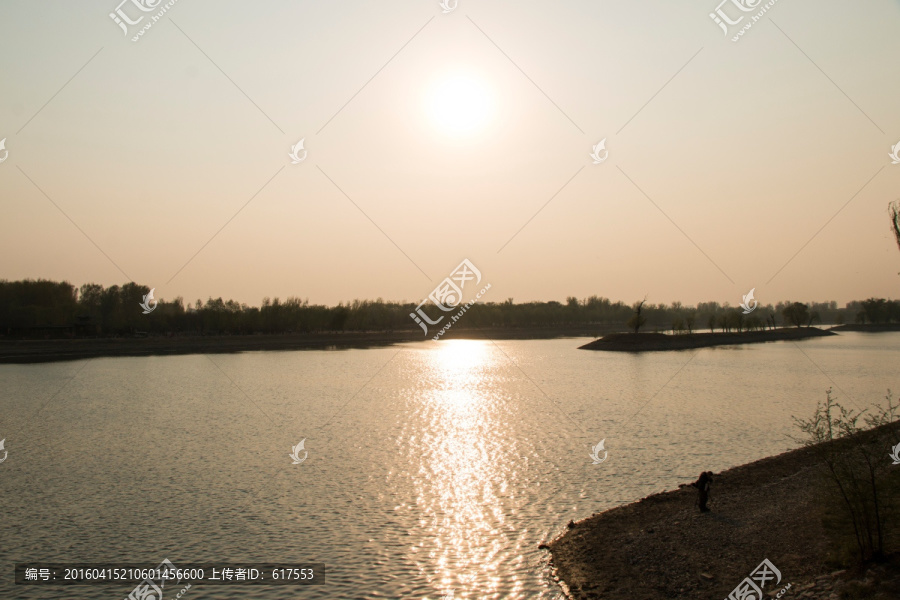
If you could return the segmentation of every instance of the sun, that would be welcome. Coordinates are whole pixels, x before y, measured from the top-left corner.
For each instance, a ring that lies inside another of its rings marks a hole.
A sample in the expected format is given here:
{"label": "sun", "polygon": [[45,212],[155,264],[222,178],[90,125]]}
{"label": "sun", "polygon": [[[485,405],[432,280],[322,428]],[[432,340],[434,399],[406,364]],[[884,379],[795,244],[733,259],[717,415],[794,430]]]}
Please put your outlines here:
{"label": "sun", "polygon": [[482,82],[471,76],[459,74],[446,77],[435,82],[428,91],[426,102],[427,111],[432,124],[446,134],[453,136],[471,135],[484,129],[490,120],[493,112],[493,102],[488,89]]}

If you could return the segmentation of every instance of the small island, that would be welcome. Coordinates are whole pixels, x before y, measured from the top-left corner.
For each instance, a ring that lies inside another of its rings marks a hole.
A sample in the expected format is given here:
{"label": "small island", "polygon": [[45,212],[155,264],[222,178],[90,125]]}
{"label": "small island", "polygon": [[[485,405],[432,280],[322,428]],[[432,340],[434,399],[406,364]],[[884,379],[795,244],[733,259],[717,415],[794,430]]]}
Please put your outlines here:
{"label": "small island", "polygon": [[830,330],[825,330],[814,327],[804,327],[802,328],[784,328],[754,331],[678,334],[648,333],[613,333],[579,347],[579,349],[607,351],[630,352],[678,350],[717,346],[778,341],[792,341],[814,337],[838,335]]}

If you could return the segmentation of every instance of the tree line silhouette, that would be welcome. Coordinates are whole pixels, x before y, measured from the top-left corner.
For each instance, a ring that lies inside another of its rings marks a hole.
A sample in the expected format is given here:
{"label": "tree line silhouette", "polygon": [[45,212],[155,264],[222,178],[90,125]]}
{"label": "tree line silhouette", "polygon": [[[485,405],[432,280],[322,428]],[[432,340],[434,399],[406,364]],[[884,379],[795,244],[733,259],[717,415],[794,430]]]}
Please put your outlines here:
{"label": "tree line silhouette", "polygon": [[[140,305],[151,288],[133,283],[108,287],[89,283],[78,288],[67,282],[43,280],[0,281],[0,337],[76,337],[160,335],[266,334],[419,330],[410,316],[418,304],[378,300],[356,300],[334,306],[316,305],[296,297],[264,299],[258,307],[218,298],[186,304],[181,296],[169,301],[159,300],[154,310],[146,315]],[[900,301],[873,298],[848,303],[843,309],[834,302],[811,303],[783,302],[759,306],[747,316],[741,309],[711,301],[687,307],[681,303],[664,304],[615,302],[603,297],[593,296],[581,300],[569,296],[564,304],[556,301],[516,303],[512,300],[474,304],[456,328],[524,328],[588,326],[603,330],[639,329],[690,333],[697,330],[744,331],[780,326],[808,326],[814,324],[869,323],[900,323]],[[441,311],[430,306],[435,319]],[[637,315],[641,323],[635,328]]]}

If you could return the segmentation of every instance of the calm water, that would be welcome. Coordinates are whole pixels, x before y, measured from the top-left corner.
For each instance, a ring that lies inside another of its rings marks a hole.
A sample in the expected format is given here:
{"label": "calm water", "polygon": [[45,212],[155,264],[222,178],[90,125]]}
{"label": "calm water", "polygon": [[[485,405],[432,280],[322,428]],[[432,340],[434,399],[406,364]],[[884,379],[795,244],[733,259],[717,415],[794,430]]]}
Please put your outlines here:
{"label": "calm water", "polygon": [[[0,598],[124,598],[131,587],[28,588],[11,585],[14,562],[174,561],[322,562],[327,565],[327,585],[302,588],[193,587],[182,598],[302,599],[439,598],[453,589],[456,598],[559,598],[559,589],[548,579],[547,554],[537,546],[560,533],[567,522],[693,479],[703,470],[717,471],[794,447],[790,415],[807,416],[831,386],[840,402],[863,407],[882,400],[888,388],[900,391],[900,334],[845,334],[833,338],[635,356],[575,350],[588,340],[431,342],[368,350],[106,359],[37,365],[0,365],[0,439],[5,437],[8,459],[0,465]],[[592,465],[589,448],[605,438],[609,460]],[[292,466],[290,448],[305,437],[308,460]]]}

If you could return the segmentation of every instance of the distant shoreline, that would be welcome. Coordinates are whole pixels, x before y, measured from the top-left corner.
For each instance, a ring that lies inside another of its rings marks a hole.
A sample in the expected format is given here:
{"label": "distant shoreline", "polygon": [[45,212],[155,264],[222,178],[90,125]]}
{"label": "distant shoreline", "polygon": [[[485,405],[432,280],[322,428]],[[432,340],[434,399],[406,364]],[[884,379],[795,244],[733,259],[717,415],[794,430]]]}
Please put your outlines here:
{"label": "distant shoreline", "polygon": [[887,332],[893,332],[900,331],[900,323],[890,323],[886,324],[855,324],[839,325],[831,327],[830,330],[835,331],[872,332],[870,333]]}
{"label": "distant shoreline", "polygon": [[[381,347],[402,343],[431,341],[431,337],[426,337],[418,330],[371,332],[337,332],[294,334],[219,335],[213,336],[188,335],[143,337],[50,339],[36,340],[0,338],[0,364],[15,364],[65,361],[104,357],[126,357],[230,353],[260,351],[329,350]],[[595,337],[604,331],[604,326],[577,326],[466,329],[449,331],[444,339],[549,339],[571,337]]]}
{"label": "distant shoreline", "polygon": [[612,333],[580,347],[579,349],[602,351],[632,352],[653,351],[680,350],[717,346],[789,340],[796,340],[816,337],[838,335],[834,332],[813,327],[804,327],[734,333],[696,333],[692,334],[632,333]]}
{"label": "distant shoreline", "polygon": [[[255,351],[335,350],[372,348],[432,340],[418,330],[389,331],[226,335],[189,335],[95,338],[27,339],[0,337],[0,364],[21,364],[65,361],[104,357],[126,357],[232,353]],[[521,339],[596,338],[599,334],[603,337],[579,348],[584,349],[631,352],[686,349],[722,345],[801,339],[836,334],[831,331],[814,328],[794,328],[763,332],[733,333],[706,333],[675,335],[652,333],[630,334],[608,324],[579,324],[542,327],[499,327],[476,329],[450,329],[442,339],[499,340]],[[894,326],[851,325],[832,328],[836,330],[881,332],[900,330]]]}

